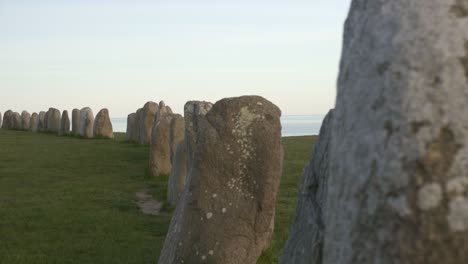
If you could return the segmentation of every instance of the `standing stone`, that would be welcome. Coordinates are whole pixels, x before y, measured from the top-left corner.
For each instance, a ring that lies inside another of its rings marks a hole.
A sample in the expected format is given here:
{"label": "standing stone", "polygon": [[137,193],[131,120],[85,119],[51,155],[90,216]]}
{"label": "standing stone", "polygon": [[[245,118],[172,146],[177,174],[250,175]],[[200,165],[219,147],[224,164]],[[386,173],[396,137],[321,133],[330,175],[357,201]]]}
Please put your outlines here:
{"label": "standing stone", "polygon": [[73,109],[72,112],[72,135],[79,135],[79,130],[80,124],[79,126],[80,116],[80,110],[78,109]]}
{"label": "standing stone", "polygon": [[50,110],[49,112],[49,110],[45,112],[44,123],[44,132],[47,132],[48,130],[48,119]]}
{"label": "standing stone", "polygon": [[139,134],[138,139],[139,137],[139,143],[142,144],[149,144],[150,142],[151,135],[152,129],[155,119],[156,114],[158,110],[158,104],[154,102],[147,102],[143,107],[141,111],[141,114],[138,125],[140,126]]}
{"label": "standing stone", "polygon": [[95,137],[115,138],[114,137],[112,124],[111,122],[108,109],[104,108],[105,109],[100,110],[96,116],[94,123],[94,129],[93,133]]}
{"label": "standing stone", "polygon": [[31,116],[30,123],[30,131],[34,132],[34,133],[38,132],[39,120],[39,116],[38,114],[34,112]]}
{"label": "standing stone", "polygon": [[31,116],[27,111],[22,111],[21,116],[21,126],[23,130],[30,130],[30,126]]}
{"label": "standing stone", "polygon": [[4,117],[2,125],[2,129],[11,129],[12,122],[12,118],[13,112],[11,110],[7,110],[4,114]]}
{"label": "standing stone", "polygon": [[176,151],[177,145],[184,139],[185,129],[185,123],[184,119],[181,115],[177,114],[172,114],[172,118],[170,126],[170,136],[169,140],[170,146],[170,150],[171,150],[170,155],[171,165],[173,162],[173,158]]}
{"label": "standing stone", "polygon": [[127,122],[126,137],[127,141],[133,141],[134,137],[134,135],[133,135],[135,123],[136,113],[130,113],[127,118]]}
{"label": "standing stone", "polygon": [[60,129],[61,115],[60,111],[58,109],[54,108],[49,108],[47,117],[47,131],[49,132],[58,133]]}
{"label": "standing stone", "polygon": [[59,135],[69,135],[70,133],[70,121],[68,113],[67,109],[66,111],[65,109],[62,113],[61,123],[60,128]]}
{"label": "standing stone", "polygon": [[15,112],[13,112],[11,120],[11,129],[16,130],[21,130],[22,128],[22,124],[21,115],[19,113]]}
{"label": "standing stone", "polygon": [[150,172],[152,176],[167,175],[171,174],[171,145],[170,140],[171,130],[171,122],[173,117],[172,113],[168,112],[164,104],[160,104],[159,108],[154,125],[152,130],[149,162]]}
{"label": "standing stone", "polygon": [[0,129],[2,126],[2,116],[0,111]]}
{"label": "standing stone", "polygon": [[167,199],[170,205],[174,207],[176,206],[183,191],[184,190],[187,178],[187,154],[186,145],[183,139],[177,146],[174,154],[172,160],[172,167],[170,176],[168,182]]}
{"label": "standing stone", "polygon": [[38,129],[36,129],[40,132],[45,132],[46,127],[45,123],[46,124],[45,120],[46,112],[42,111],[40,111],[38,117],[39,121],[38,125]]}
{"label": "standing stone", "polygon": [[88,107],[85,107],[80,110],[79,135],[85,138],[92,138],[93,136],[93,130],[94,118],[92,110]]}
{"label": "standing stone", "polygon": [[329,155],[329,146],[331,139],[331,127],[333,116],[333,110],[330,110],[323,122],[320,131],[319,137],[314,147],[311,161],[305,169],[299,188],[298,199],[298,203],[292,225],[290,229],[287,242],[280,260],[280,264],[297,264],[322,263],[324,235],[325,229],[325,218],[324,213],[327,190]]}
{"label": "standing stone", "polygon": [[142,117],[142,108],[141,108],[136,111],[135,120],[135,125],[133,128],[133,133],[132,131],[133,138],[132,142],[133,141],[137,143],[141,142],[140,141],[140,130],[141,126],[140,125]]}
{"label": "standing stone", "polygon": [[373,1],[369,0],[354,0],[346,23],[336,105],[332,130],[332,140],[330,148],[330,167],[326,211],[326,227],[324,253],[324,264],[376,263],[383,264],[397,263],[454,264],[466,263],[468,258],[468,35],[468,1],[412,0]]}
{"label": "standing stone", "polygon": [[256,262],[262,251],[268,247],[273,232],[276,198],[282,170],[283,150],[281,140],[280,110],[264,98],[254,96],[224,99],[217,102],[206,116],[198,116],[194,159],[186,187],[177,206],[159,261],[164,264],[181,263],[220,263],[229,264],[240,263],[251,264]]}

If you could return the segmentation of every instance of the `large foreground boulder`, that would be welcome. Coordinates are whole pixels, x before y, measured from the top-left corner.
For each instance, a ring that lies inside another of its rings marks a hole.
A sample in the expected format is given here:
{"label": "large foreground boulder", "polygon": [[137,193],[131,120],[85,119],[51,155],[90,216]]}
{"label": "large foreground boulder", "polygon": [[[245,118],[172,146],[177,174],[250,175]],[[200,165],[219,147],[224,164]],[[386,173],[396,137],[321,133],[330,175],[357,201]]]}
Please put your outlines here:
{"label": "large foreground boulder", "polygon": [[60,128],[59,135],[69,135],[70,133],[70,121],[67,109],[62,112],[61,124]]}
{"label": "large foreground boulder", "polygon": [[30,131],[34,132],[34,133],[38,132],[39,120],[39,115],[35,112],[33,113],[32,113],[30,121]]}
{"label": "large foreground boulder", "polygon": [[94,124],[93,133],[95,137],[114,138],[112,123],[111,122],[108,109],[104,108],[99,111],[95,118]]}
{"label": "large foreground boulder", "polygon": [[141,115],[139,119],[139,123],[138,124],[140,128],[139,131],[138,139],[140,144],[150,144],[152,130],[156,115],[157,112],[159,107],[157,103],[151,101],[146,103],[143,107],[141,111]]}
{"label": "large foreground boulder", "polygon": [[80,114],[80,110],[76,109],[73,109],[72,112],[72,124],[71,122],[72,128],[72,135],[79,135],[79,130]]}
{"label": "large foreground boulder", "polygon": [[194,158],[187,185],[181,197],[172,220],[160,258],[159,263],[169,264],[176,263],[223,263],[228,264],[241,263],[250,264],[255,263],[262,252],[269,244],[273,231],[276,200],[282,169],[283,152],[281,138],[280,110],[267,100],[256,96],[224,99],[216,103],[206,116],[198,116]]}
{"label": "large foreground boulder", "polygon": [[49,132],[58,133],[60,129],[61,118],[61,114],[59,110],[55,108],[49,108],[49,109],[46,115],[47,123],[47,131]]}
{"label": "large foreground boulder", "polygon": [[135,121],[136,117],[136,113],[132,113],[127,116],[127,120],[126,137],[127,141],[133,141],[134,137],[133,133],[134,131]]}
{"label": "large foreground boulder", "polygon": [[45,132],[46,130],[46,118],[45,120],[46,112],[44,111],[40,111],[38,115],[39,122],[38,125],[38,132]]}
{"label": "large foreground boulder", "polygon": [[173,117],[173,113],[169,112],[163,103],[160,103],[159,107],[152,131],[151,140],[150,150],[149,165],[151,176],[168,175],[171,173],[171,144],[170,140],[171,130],[171,124]]}
{"label": "large foreground boulder", "polygon": [[330,167],[326,211],[326,225],[324,255],[324,264],[378,263],[383,264],[397,263],[454,264],[467,264],[468,254],[468,43],[468,1],[412,0],[375,1],[371,0],[354,0],[346,24],[329,160]]}
{"label": "large foreground boulder", "polygon": [[331,139],[331,128],[333,117],[333,109],[327,115],[324,120],[321,127],[319,137],[314,147],[312,157],[310,162],[304,170],[298,193],[298,203],[292,225],[289,232],[288,239],[280,260],[280,264],[299,264],[322,263],[323,247],[325,227],[325,218],[324,214],[327,189],[329,156],[329,147]]}
{"label": "large foreground boulder", "polygon": [[85,107],[80,110],[79,133],[80,137],[88,138],[92,138],[93,136],[93,130],[94,118],[92,110],[88,107]]}
{"label": "large foreground boulder", "polygon": [[183,139],[177,146],[174,154],[172,160],[172,167],[170,176],[168,180],[167,199],[170,205],[174,207],[177,205],[178,201],[184,190],[187,178],[187,152],[186,145]]}

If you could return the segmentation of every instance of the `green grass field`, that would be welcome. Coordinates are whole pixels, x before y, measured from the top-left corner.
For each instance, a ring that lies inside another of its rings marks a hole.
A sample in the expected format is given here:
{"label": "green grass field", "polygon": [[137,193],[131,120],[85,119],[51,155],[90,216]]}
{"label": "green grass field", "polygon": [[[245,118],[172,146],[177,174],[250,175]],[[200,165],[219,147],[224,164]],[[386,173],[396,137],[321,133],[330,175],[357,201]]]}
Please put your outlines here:
{"label": "green grass field", "polygon": [[[135,203],[135,192],[145,188],[150,189],[158,200],[165,201],[167,177],[151,178],[147,174],[148,147],[124,142],[124,134],[116,134],[116,140],[95,139],[87,140],[70,137],[60,137],[49,134],[37,134],[26,132],[0,130],[0,263],[12,264],[21,263],[46,264],[81,263],[156,263],[169,225],[172,209],[167,207],[159,216],[149,216],[141,213]],[[285,154],[284,171],[278,200],[274,239],[271,246],[260,259],[258,263],[276,263],[287,236],[289,225],[295,209],[298,182],[303,168],[309,159],[315,137],[284,138]]]}

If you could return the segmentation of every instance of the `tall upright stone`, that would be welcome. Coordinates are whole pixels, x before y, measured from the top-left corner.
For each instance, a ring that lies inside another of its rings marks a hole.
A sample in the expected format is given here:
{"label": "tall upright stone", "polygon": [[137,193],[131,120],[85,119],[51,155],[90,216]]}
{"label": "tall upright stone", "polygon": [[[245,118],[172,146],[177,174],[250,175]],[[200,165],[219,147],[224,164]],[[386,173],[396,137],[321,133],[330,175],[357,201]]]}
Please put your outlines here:
{"label": "tall upright stone", "polygon": [[79,135],[79,131],[80,123],[79,125],[80,119],[80,110],[78,109],[73,109],[72,112],[72,135]]}
{"label": "tall upright stone", "polygon": [[21,116],[21,126],[23,130],[30,130],[30,126],[31,116],[27,111],[22,111]]}
{"label": "tall upright stone", "polygon": [[262,251],[268,247],[273,231],[276,200],[282,169],[283,152],[281,138],[280,110],[264,98],[253,96],[224,99],[216,103],[206,116],[198,115],[194,158],[187,185],[176,208],[158,263],[170,264],[175,263],[222,263],[229,264],[240,263],[251,264],[256,262]]}
{"label": "tall upright stone", "polygon": [[61,122],[60,126],[59,135],[69,135],[70,133],[70,121],[67,109],[62,112]]}
{"label": "tall upright stone", "polygon": [[179,199],[183,192],[186,184],[187,178],[187,154],[186,145],[183,139],[177,146],[174,154],[172,158],[172,164],[171,173],[168,182],[167,196],[167,200],[171,206],[175,207],[178,203]]}
{"label": "tall upright stone", "polygon": [[34,132],[34,133],[38,132],[39,120],[39,115],[35,112],[33,113],[32,113],[30,121],[30,131]]}
{"label": "tall upright stone", "polygon": [[173,160],[176,150],[178,144],[184,139],[185,131],[185,124],[184,117],[178,114],[173,114],[172,117],[170,125],[170,133],[169,137],[170,149],[170,158],[171,164],[173,164]]}
{"label": "tall upright stone", "polygon": [[94,137],[114,138],[113,129],[109,114],[108,108],[104,108],[99,111],[95,118],[93,131]]}
{"label": "tall upright stone", "polygon": [[12,114],[11,123],[11,129],[16,130],[21,130],[22,128],[22,124],[21,115],[18,113],[17,112],[13,112]]}
{"label": "tall upright stone", "polygon": [[46,119],[45,121],[46,112],[44,111],[40,111],[38,115],[38,126],[37,131],[40,132],[45,132],[46,130]]}
{"label": "tall upright stone", "polygon": [[127,141],[132,141],[134,140],[134,136],[133,133],[135,129],[134,130],[135,123],[136,113],[132,113],[127,116],[127,120],[126,137]]}
{"label": "tall upright stone", "polygon": [[49,132],[58,133],[60,129],[61,118],[61,114],[59,110],[55,108],[49,108],[49,109],[46,115],[47,121],[47,131]]}
{"label": "tall upright stone", "polygon": [[136,111],[135,118],[135,125],[133,128],[133,133],[132,131],[133,139],[132,141],[138,143],[140,142],[140,131],[141,126],[140,126],[142,118],[142,108],[140,108]]}
{"label": "tall upright stone", "polygon": [[85,107],[80,110],[79,133],[80,137],[88,138],[92,138],[93,136],[93,130],[94,118],[92,110],[88,107]]}
{"label": "tall upright stone", "polygon": [[294,218],[288,235],[288,239],[280,260],[280,264],[307,264],[314,263],[321,264],[322,262],[325,225],[325,205],[327,190],[327,183],[329,175],[329,157],[329,147],[331,139],[331,128],[333,117],[333,110],[331,110],[324,119],[320,131],[318,140],[314,145],[312,157],[309,164],[304,170],[298,193],[298,202]]}
{"label": "tall upright stone", "polygon": [[49,111],[45,111],[44,120],[44,130],[42,131],[47,132],[48,132],[48,122],[50,111],[48,110]]}
{"label": "tall upright stone", "polygon": [[376,263],[385,264],[395,263],[456,264],[466,263],[468,254],[468,138],[468,1],[414,0],[396,0],[388,1],[354,0],[346,23],[336,105],[332,130],[332,139],[329,156],[330,165],[326,211],[326,225],[324,255],[324,264]]}
{"label": "tall upright stone", "polygon": [[7,110],[4,114],[4,117],[2,125],[2,129],[11,129],[12,121],[12,116],[13,112],[11,110]]}
{"label": "tall upright stone", "polygon": [[171,130],[171,123],[173,118],[173,114],[167,110],[163,102],[161,102],[156,117],[152,131],[151,138],[150,150],[149,165],[151,176],[168,175],[171,173],[171,144],[170,140]]}
{"label": "tall upright stone", "polygon": [[0,111],[0,128],[2,127],[2,123],[3,119],[2,121],[2,115]]}
{"label": "tall upright stone", "polygon": [[140,128],[138,137],[140,145],[141,144],[148,144],[150,143],[151,135],[152,130],[155,119],[155,117],[159,107],[157,103],[151,101],[146,103],[143,107],[141,111],[141,115],[139,119],[139,123],[138,124]]}

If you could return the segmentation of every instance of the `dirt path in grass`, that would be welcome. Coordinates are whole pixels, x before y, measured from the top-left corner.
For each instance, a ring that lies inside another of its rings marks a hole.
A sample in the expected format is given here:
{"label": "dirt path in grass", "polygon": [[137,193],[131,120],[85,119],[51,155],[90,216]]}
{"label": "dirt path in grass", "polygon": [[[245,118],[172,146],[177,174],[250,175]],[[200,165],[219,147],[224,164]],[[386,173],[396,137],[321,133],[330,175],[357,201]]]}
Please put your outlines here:
{"label": "dirt path in grass", "polygon": [[159,215],[163,204],[155,199],[153,197],[148,189],[143,189],[137,192],[136,193],[136,197],[137,199],[136,203],[144,214],[151,215]]}

